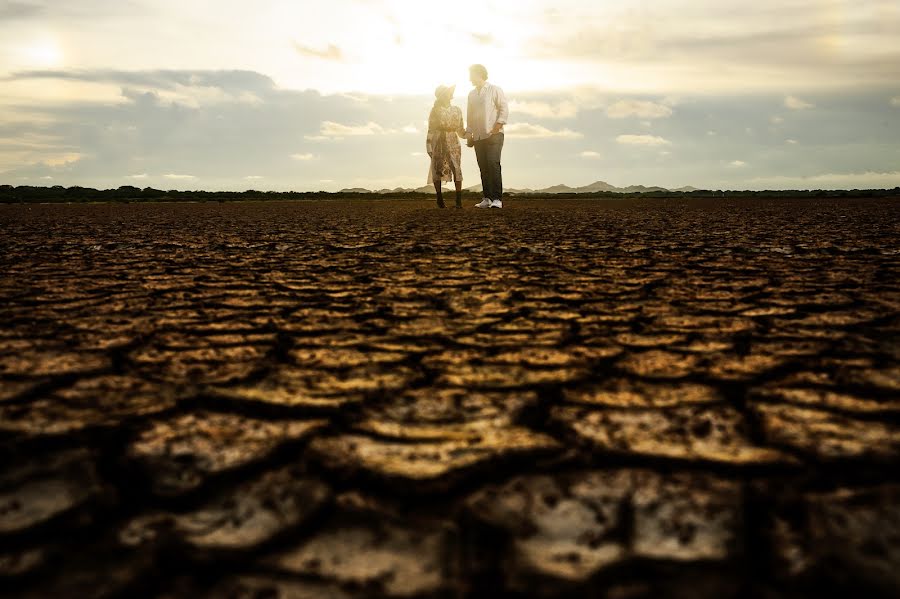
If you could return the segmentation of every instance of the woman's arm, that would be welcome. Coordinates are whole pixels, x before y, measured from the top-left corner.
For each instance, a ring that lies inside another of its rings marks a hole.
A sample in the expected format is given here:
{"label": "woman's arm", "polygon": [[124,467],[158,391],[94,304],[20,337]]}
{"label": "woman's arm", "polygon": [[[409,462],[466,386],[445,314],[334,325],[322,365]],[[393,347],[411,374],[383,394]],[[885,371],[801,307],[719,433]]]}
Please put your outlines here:
{"label": "woman's arm", "polygon": [[429,156],[432,156],[434,147],[435,137],[436,132],[433,128],[433,124],[435,121],[435,110],[433,107],[429,114],[428,123],[428,131],[426,137],[426,151]]}

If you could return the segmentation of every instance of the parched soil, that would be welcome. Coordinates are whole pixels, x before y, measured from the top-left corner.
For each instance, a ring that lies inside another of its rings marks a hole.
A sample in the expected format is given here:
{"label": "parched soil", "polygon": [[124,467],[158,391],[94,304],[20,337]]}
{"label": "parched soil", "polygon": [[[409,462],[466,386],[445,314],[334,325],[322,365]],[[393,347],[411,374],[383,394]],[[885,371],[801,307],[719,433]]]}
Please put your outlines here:
{"label": "parched soil", "polygon": [[674,198],[642,201],[509,201],[503,210],[439,210],[419,201],[181,204],[1,205],[0,223],[0,595],[29,597],[279,597],[609,597],[618,599],[712,597],[891,597],[900,594],[900,208],[898,199],[696,200]]}

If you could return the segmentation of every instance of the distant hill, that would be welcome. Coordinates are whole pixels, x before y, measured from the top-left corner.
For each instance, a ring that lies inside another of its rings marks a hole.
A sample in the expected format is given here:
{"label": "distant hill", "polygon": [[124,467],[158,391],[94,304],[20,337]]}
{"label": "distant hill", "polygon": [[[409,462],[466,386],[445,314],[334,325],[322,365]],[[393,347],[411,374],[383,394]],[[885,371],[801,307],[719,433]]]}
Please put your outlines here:
{"label": "distant hill", "polygon": [[[523,188],[519,189],[507,189],[508,193],[519,195],[528,194],[570,194],[608,192],[617,193],[643,193],[669,191],[674,192],[688,192],[697,191],[697,188],[689,186],[673,189],[658,187],[649,187],[641,185],[618,187],[603,181],[597,181],[586,186],[574,187],[562,184],[540,189]],[[360,188],[343,189],[340,193],[370,193],[387,194],[408,193],[412,192],[421,193],[432,193],[434,188],[430,184],[419,188],[405,188],[383,189],[372,191]],[[483,190],[481,184],[465,188],[466,191],[479,193]]]}

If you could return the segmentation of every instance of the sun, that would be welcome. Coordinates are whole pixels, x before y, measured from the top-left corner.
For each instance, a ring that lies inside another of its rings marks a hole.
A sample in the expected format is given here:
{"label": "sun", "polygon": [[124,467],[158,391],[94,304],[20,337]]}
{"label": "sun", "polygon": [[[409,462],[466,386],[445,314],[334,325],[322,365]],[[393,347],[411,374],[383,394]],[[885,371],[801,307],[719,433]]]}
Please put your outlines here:
{"label": "sun", "polygon": [[34,41],[30,44],[23,47],[20,53],[24,61],[30,66],[36,68],[49,68],[58,67],[62,65],[64,61],[64,54],[60,46],[56,40],[51,38],[47,38]]}

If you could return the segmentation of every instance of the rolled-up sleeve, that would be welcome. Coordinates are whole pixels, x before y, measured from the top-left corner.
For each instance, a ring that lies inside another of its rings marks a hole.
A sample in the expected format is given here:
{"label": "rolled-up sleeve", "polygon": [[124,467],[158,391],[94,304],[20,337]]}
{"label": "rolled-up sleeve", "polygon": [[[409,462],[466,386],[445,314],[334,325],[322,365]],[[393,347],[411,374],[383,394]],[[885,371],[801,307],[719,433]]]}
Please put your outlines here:
{"label": "rolled-up sleeve", "polygon": [[494,100],[497,111],[497,123],[503,125],[507,124],[509,113],[508,103],[505,94],[501,88],[495,87],[496,92]]}

